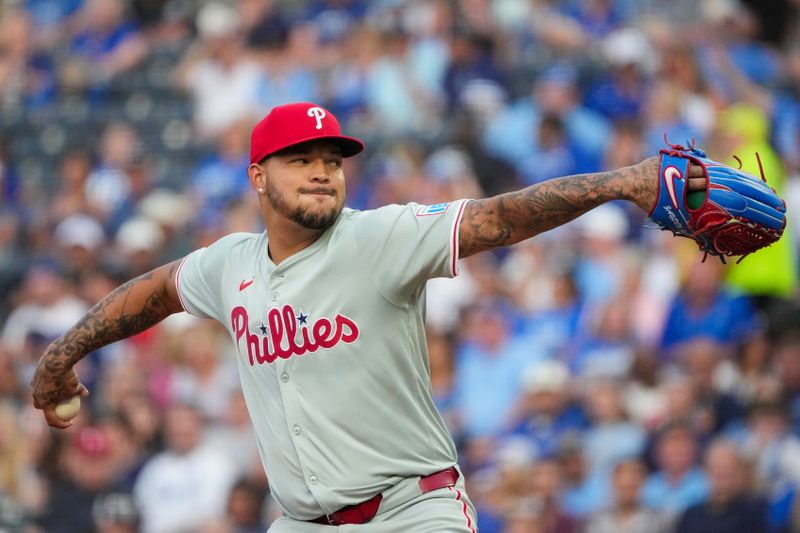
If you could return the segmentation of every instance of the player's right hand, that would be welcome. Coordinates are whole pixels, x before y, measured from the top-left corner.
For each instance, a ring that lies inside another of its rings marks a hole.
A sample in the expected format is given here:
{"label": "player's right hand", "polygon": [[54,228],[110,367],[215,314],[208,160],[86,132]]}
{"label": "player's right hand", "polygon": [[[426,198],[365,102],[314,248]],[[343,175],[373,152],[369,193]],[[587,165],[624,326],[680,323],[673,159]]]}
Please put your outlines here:
{"label": "player's right hand", "polygon": [[73,425],[73,420],[65,421],[59,418],[54,411],[59,403],[78,395],[85,397],[89,394],[88,389],[80,382],[76,371],[72,367],[61,369],[58,365],[48,364],[50,360],[46,354],[39,360],[31,382],[33,402],[35,408],[42,410],[48,425],[58,429],[65,429]]}

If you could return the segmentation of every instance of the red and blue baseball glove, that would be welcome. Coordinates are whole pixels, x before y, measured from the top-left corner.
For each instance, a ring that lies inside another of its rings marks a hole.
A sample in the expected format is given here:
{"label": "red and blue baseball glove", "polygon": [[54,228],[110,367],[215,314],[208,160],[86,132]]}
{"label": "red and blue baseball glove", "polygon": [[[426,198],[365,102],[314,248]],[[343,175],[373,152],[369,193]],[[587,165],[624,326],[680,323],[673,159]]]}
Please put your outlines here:
{"label": "red and blue baseball glove", "polygon": [[[761,179],[745,172],[710,159],[692,143],[689,148],[670,144],[670,148],[661,150],[660,184],[659,197],[648,215],[662,229],[695,240],[706,255],[718,256],[725,263],[725,257],[740,256],[739,261],[747,255],[775,242],[782,236],[786,223],[786,205],[779,195],[768,185],[761,169]],[[687,188],[689,163],[702,167],[705,171],[706,183],[705,191],[690,192]]]}

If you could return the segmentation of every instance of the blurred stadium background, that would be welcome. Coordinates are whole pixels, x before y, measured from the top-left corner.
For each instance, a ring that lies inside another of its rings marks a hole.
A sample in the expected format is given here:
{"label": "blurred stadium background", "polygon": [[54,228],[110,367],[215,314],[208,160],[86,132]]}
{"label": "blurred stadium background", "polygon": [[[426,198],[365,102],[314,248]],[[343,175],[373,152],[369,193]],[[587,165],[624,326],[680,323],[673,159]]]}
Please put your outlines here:
{"label": "blurred stadium background", "polygon": [[464,260],[459,278],[429,283],[428,310],[432,384],[436,400],[456,439],[482,532],[731,531],[800,532],[800,316],[797,293],[797,202],[800,195],[800,3],[795,0],[291,0],[130,0],[0,0],[0,530],[31,532],[263,532],[279,511],[270,498],[224,332],[212,323],[177,315],[150,331],[92,354],[80,363],[79,373],[92,391],[75,428],[51,432],[30,404],[28,382],[44,347],[119,283],[234,231],[262,231],[257,206],[245,180],[250,127],[274,105],[303,99],[321,103],[336,113],[348,133],[367,140],[366,154],[347,162],[349,206],[363,209],[394,202],[428,203],[495,194],[562,175],[620,167],[656,153],[665,143],[695,139],[715,158],[727,161],[736,153],[753,172],[760,152],[769,182],[787,198],[791,223],[782,242],[733,266],[702,259],[692,244],[655,230],[634,207],[613,203],[517,247]]}

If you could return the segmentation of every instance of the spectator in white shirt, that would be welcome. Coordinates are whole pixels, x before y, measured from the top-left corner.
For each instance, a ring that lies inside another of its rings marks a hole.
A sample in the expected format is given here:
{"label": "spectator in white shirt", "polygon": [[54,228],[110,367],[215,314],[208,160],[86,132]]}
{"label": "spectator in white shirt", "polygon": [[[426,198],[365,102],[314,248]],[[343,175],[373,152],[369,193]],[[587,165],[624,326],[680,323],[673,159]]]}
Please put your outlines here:
{"label": "spectator in white shirt", "polygon": [[224,516],[228,494],[235,481],[235,469],[225,453],[203,444],[201,438],[205,423],[196,407],[187,404],[175,404],[168,409],[165,420],[165,434],[167,449],[153,456],[144,466],[135,484],[134,493],[141,515],[142,533],[174,533],[198,530],[204,523]]}

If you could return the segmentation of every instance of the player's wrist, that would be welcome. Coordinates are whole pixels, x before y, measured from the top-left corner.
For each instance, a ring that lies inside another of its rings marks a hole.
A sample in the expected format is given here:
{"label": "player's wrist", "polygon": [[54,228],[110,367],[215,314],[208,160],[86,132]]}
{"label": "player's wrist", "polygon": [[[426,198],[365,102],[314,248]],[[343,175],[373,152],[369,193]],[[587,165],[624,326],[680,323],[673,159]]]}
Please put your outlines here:
{"label": "player's wrist", "polygon": [[630,183],[623,187],[623,192],[626,200],[631,201],[648,214],[657,202],[658,196],[660,161],[660,156],[654,156],[646,159],[630,167],[630,171],[626,173],[629,177]]}
{"label": "player's wrist", "polygon": [[55,403],[63,397],[62,389],[69,385],[70,377],[70,373],[75,374],[71,364],[64,364],[64,359],[51,354],[45,353],[38,362],[31,381],[32,393],[37,402],[43,406]]}

